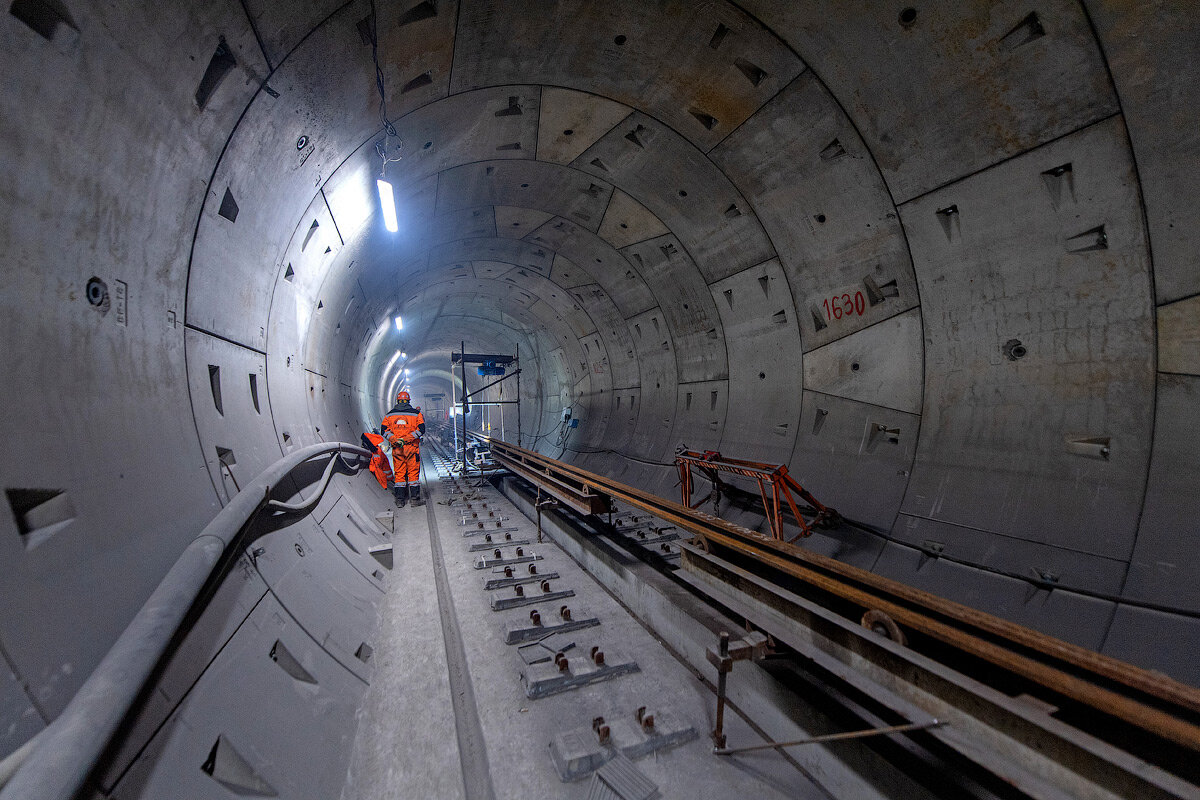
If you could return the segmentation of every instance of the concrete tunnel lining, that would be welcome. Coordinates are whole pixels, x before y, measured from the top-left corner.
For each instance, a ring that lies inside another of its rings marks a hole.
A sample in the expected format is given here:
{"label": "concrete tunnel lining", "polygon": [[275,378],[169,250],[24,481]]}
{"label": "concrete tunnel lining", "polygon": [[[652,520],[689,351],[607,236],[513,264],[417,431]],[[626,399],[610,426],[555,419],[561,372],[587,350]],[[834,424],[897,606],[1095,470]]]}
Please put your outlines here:
{"label": "concrete tunnel lining", "polygon": [[[11,168],[0,186],[5,267],[0,276],[10,456],[2,474],[9,493],[49,488],[70,498],[65,522],[34,544],[16,513],[1,520],[0,751],[10,751],[56,716],[188,540],[248,478],[294,447],[330,439],[353,441],[383,410],[380,367],[403,345],[416,394],[450,391],[442,371],[451,348],[521,350],[523,422],[540,450],[673,497],[670,455],[679,443],[785,464],[819,497],[880,535],[813,537],[811,548],[1194,684],[1198,605],[1193,540],[1200,441],[1188,422],[1199,398],[1196,137],[1183,112],[1197,101],[1196,15],[1188,8],[1120,9],[1099,0],[1042,3],[1035,11],[1009,2],[920,5],[914,25],[899,24],[897,12],[751,0],[668,10],[654,4],[531,6],[474,1],[436,3],[436,15],[402,24],[403,5],[378,8],[389,115],[405,141],[404,160],[388,167],[406,223],[398,237],[382,231],[371,190],[381,133],[369,50],[358,28],[370,5],[313,2],[287,15],[269,2],[72,9],[48,39],[9,13],[0,40],[15,77],[3,90],[2,151]],[[194,92],[220,36],[237,63],[201,108]],[[582,421],[564,448],[551,446],[564,404]],[[91,458],[22,458],[52,440]],[[85,287],[93,275],[105,281],[112,308],[90,307]],[[1045,577],[1085,592],[1047,591],[999,573]],[[734,520],[758,528],[762,517],[741,512]],[[227,189],[239,210],[220,214]]]}

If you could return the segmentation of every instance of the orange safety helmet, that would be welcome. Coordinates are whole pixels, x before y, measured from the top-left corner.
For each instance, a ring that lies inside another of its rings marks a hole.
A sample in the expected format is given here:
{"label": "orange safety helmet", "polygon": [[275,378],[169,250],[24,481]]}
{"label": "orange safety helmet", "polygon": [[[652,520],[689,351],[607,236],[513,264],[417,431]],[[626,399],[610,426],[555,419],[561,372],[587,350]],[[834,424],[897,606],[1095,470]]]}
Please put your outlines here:
{"label": "orange safety helmet", "polygon": [[406,403],[410,401],[410,395],[407,391],[401,390],[397,395],[396,399],[398,403],[402,402]]}

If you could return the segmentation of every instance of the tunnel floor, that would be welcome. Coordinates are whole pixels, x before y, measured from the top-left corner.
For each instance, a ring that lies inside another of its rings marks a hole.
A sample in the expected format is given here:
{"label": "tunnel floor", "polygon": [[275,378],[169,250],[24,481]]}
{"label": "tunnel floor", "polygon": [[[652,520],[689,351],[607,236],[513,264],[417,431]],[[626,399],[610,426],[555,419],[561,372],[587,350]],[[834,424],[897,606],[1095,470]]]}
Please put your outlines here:
{"label": "tunnel floor", "polygon": [[[394,573],[380,611],[371,684],[360,708],[343,800],[422,797],[453,798],[559,798],[631,795],[654,787],[658,793],[635,796],[679,798],[753,792],[759,798],[825,798],[831,795],[773,751],[733,760],[712,756],[710,739],[715,701],[710,685],[681,661],[585,570],[547,536],[539,544],[536,526],[492,486],[453,480],[443,459],[426,456],[423,472],[428,504],[394,510]],[[487,581],[505,581],[504,565],[476,566],[480,558],[495,560],[495,549],[484,540],[488,529],[506,562],[537,555],[537,560],[511,564],[513,579],[524,580],[521,597],[513,586],[487,590]],[[727,713],[725,725],[731,740],[749,744],[765,741],[736,713]],[[556,634],[566,605],[572,621],[582,625],[594,617],[599,623]],[[601,746],[592,722],[600,716],[609,729],[611,747]],[[551,661],[528,664],[540,657],[552,659],[559,650],[568,658],[568,670],[560,672]],[[638,723],[636,713],[640,707],[656,717],[651,735]],[[538,645],[533,637],[548,636],[531,625],[534,609],[551,637]],[[562,691],[563,683],[584,682],[590,675],[605,679]],[[627,761],[620,757],[591,768],[618,751],[637,756]],[[603,666],[590,657],[594,646],[603,651]],[[517,606],[494,611],[492,604]],[[593,794],[606,789],[624,794]]]}

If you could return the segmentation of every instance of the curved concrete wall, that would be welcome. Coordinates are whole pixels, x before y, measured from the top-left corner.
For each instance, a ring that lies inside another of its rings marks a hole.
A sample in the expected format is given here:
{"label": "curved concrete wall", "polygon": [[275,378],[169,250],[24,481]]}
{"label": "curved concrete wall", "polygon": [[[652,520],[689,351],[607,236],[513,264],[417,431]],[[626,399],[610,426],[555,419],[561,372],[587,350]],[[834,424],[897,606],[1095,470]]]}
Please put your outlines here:
{"label": "curved concrete wall", "polygon": [[[389,116],[403,140],[402,160],[386,167],[400,206],[400,233],[384,232],[373,196],[381,128],[364,2],[120,3],[104,8],[31,0],[0,21],[0,46],[11,78],[0,91],[2,311],[6,453],[2,477],[14,513],[0,515],[0,751],[9,751],[56,715],[186,543],[246,479],[292,448],[322,440],[352,440],[381,413],[397,370],[407,368],[414,395],[450,392],[449,350],[521,352],[524,443],[672,496],[671,453],[678,444],[782,463],[821,499],[873,530],[818,533],[812,548],[1196,684],[1199,598],[1194,580],[1200,438],[1191,422],[1200,399],[1197,136],[1189,114],[1200,99],[1197,16],[1190,4],[937,2],[908,9],[762,0],[697,4],[434,2],[380,4],[378,34]],[[338,617],[271,591],[270,596],[351,684],[351,667],[315,633],[325,624],[353,627],[362,608]],[[375,591],[322,516],[311,523],[331,549],[309,582]],[[342,482],[327,502],[379,503],[368,487]],[[557,420],[567,404],[581,423],[560,444]],[[259,563],[260,599],[276,584]],[[1020,576],[1039,576],[1064,588],[1036,588]]]}

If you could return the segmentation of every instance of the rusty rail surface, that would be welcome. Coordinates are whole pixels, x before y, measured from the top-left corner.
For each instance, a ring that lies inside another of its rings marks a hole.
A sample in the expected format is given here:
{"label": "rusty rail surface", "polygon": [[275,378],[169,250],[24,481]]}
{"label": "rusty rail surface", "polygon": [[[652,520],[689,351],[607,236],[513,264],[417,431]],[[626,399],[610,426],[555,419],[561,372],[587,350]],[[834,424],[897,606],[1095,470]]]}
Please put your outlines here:
{"label": "rusty rail surface", "polygon": [[1200,690],[995,616],[838,561],[557,460],[493,439],[491,445],[494,458],[503,465],[519,465],[518,473],[560,498],[558,484],[567,483],[577,491],[609,496],[643,510],[692,534],[696,545],[706,551],[717,550],[744,558],[769,570],[815,588],[861,611],[880,610],[906,629],[971,658],[977,659],[1147,734],[1200,754]]}

